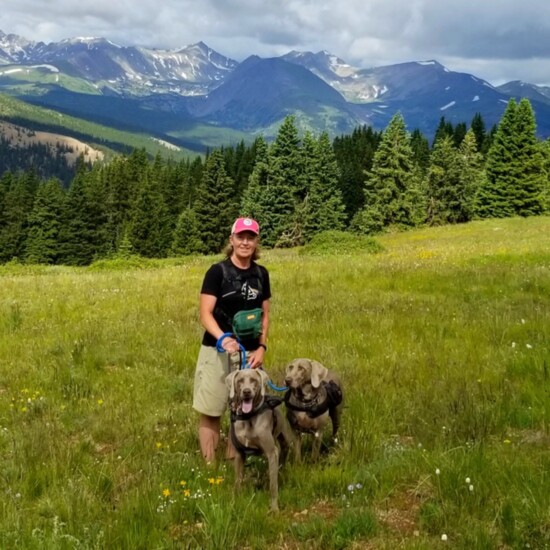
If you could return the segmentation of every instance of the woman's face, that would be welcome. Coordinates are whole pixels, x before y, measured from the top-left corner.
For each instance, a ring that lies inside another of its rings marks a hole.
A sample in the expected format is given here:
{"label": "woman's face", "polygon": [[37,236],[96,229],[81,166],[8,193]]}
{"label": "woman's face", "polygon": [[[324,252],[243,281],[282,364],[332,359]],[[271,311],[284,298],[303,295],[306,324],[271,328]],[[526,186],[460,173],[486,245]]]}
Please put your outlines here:
{"label": "woman's face", "polygon": [[250,231],[241,231],[243,232],[236,233],[230,236],[230,241],[233,247],[233,253],[239,257],[245,259],[252,256],[258,244],[258,235]]}

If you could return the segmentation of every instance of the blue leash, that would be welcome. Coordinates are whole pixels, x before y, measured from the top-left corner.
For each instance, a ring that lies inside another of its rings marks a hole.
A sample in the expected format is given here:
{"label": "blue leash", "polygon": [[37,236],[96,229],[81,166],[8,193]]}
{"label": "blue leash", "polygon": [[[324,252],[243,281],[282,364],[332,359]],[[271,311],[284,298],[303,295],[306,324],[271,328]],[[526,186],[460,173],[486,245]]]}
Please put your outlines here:
{"label": "blue leash", "polygon": [[[216,346],[216,350],[220,353],[224,353],[226,350],[222,347],[222,343],[224,339],[228,337],[232,337],[236,339],[238,343],[242,359],[241,363],[240,370],[250,368],[246,361],[246,351],[243,346],[240,342],[237,336],[232,333],[223,333],[217,341]],[[287,390],[288,388],[285,386],[280,387],[273,384],[270,378],[267,383],[272,390],[282,392]]]}

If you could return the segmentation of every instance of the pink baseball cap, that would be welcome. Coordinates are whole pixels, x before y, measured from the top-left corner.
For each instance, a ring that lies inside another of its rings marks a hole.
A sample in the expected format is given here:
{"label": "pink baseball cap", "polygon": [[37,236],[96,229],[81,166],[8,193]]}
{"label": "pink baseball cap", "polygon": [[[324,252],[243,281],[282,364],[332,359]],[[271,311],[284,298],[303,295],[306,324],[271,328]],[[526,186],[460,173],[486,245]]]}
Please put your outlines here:
{"label": "pink baseball cap", "polygon": [[234,234],[246,231],[249,231],[259,236],[259,226],[258,222],[250,218],[239,218],[235,220],[235,221],[232,227],[231,234]]}

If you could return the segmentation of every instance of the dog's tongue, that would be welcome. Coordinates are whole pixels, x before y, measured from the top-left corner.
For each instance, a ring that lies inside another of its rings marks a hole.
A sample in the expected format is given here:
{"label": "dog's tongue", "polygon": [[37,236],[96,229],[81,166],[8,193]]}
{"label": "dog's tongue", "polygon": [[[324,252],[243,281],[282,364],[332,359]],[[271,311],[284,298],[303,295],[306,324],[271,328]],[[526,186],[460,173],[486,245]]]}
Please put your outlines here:
{"label": "dog's tongue", "polygon": [[253,407],[253,405],[252,401],[243,401],[241,405],[242,411],[242,412],[246,414],[251,412]]}

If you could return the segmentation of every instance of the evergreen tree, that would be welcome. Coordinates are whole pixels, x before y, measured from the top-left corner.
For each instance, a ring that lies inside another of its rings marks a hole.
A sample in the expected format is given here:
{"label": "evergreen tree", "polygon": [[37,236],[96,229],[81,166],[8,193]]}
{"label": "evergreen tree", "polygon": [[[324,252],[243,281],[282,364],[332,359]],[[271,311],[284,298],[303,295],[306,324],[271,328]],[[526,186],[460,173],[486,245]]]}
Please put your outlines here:
{"label": "evergreen tree", "polygon": [[[307,194],[304,200],[303,219],[303,237],[305,241],[310,240],[317,233],[328,230],[344,230],[345,216],[344,206],[338,185],[339,179],[339,170],[335,155],[327,133],[325,131],[318,140],[313,142],[313,148],[310,158],[304,161],[307,172]],[[304,138],[304,152],[307,150]]]}
{"label": "evergreen tree", "polygon": [[460,186],[460,191],[461,195],[460,202],[461,205],[460,212],[457,216],[456,221],[461,222],[465,222],[473,219],[476,209],[475,201],[480,187],[483,184],[485,175],[483,163],[483,158],[478,148],[474,131],[471,128],[466,134],[459,148],[458,155]]}
{"label": "evergreen tree", "polygon": [[439,124],[436,130],[432,144],[432,148],[434,147],[438,140],[447,137],[453,137],[454,133],[454,129],[451,122],[447,122],[444,116],[441,116]]}
{"label": "evergreen tree", "polygon": [[235,183],[237,196],[242,197],[247,187],[250,176],[254,168],[256,159],[256,154],[257,140],[255,140],[251,147],[246,147],[243,140],[240,142],[236,149],[235,155],[236,157],[236,166]]}
{"label": "evergreen tree", "polygon": [[481,218],[492,217],[505,217],[512,216],[514,212],[511,200],[511,190],[516,184],[518,170],[516,164],[517,153],[515,135],[515,123],[517,104],[514,99],[510,99],[506,109],[497,127],[493,142],[487,156],[486,167],[486,177],[476,199],[477,213]]}
{"label": "evergreen tree", "polygon": [[223,156],[220,151],[213,151],[206,161],[202,180],[197,192],[194,208],[200,229],[203,246],[202,253],[219,253],[227,242],[233,222],[238,212],[238,203],[235,193],[233,180],[227,175],[224,164]]}
{"label": "evergreen tree", "polygon": [[141,187],[132,210],[129,235],[133,250],[144,257],[165,257],[169,250],[172,238],[172,232],[169,215],[162,194],[155,181],[146,178],[141,183]]}
{"label": "evergreen tree", "polygon": [[137,177],[143,177],[136,174],[130,175],[129,160],[123,157],[116,157],[103,169],[106,182],[107,192],[107,196],[106,207],[108,219],[108,226],[107,230],[112,248],[118,251],[122,240],[124,236],[128,241],[128,228],[130,217],[131,206],[135,199],[137,183],[134,178]]}
{"label": "evergreen tree", "polygon": [[87,167],[83,162],[79,162],[76,175],[72,182],[63,205],[63,222],[59,232],[59,252],[60,262],[72,265],[86,265],[107,252],[107,199],[104,188],[97,172],[88,172]]}
{"label": "evergreen tree", "polygon": [[431,156],[431,162],[427,177],[428,207],[428,222],[432,225],[439,225],[448,223],[453,221],[453,209],[456,209],[459,195],[459,176],[457,152],[453,144],[453,138],[449,136],[442,136],[435,143]]}
{"label": "evergreen tree", "polygon": [[480,113],[476,113],[473,118],[471,124],[471,129],[474,133],[477,146],[477,151],[482,152],[486,135],[486,130],[484,121]]}
{"label": "evergreen tree", "polygon": [[14,258],[23,259],[25,250],[25,243],[27,235],[28,217],[32,209],[33,199],[33,193],[35,186],[35,177],[26,173],[22,173],[15,177],[10,178],[9,187],[5,192],[3,202],[3,208],[2,225],[0,229],[0,262],[6,262]]}
{"label": "evergreen tree", "polygon": [[542,213],[544,209],[544,200],[543,196],[545,181],[543,156],[536,135],[535,117],[528,99],[522,99],[519,105],[511,98],[500,122],[487,158],[486,168],[487,176],[477,198],[478,214],[482,217],[503,217],[515,215],[528,216]]}
{"label": "evergreen tree", "polygon": [[357,212],[364,206],[364,196],[363,192],[365,173],[371,170],[375,152],[380,142],[381,133],[373,131],[372,127],[363,126],[354,130],[351,135],[336,137],[333,143],[333,147],[339,167],[340,177],[339,186],[348,220],[352,219]]}
{"label": "evergreen tree", "polygon": [[297,205],[303,201],[305,194],[305,184],[298,133],[293,117],[289,116],[284,121],[279,129],[276,139],[269,149],[266,160],[264,153],[265,149],[260,141],[257,145],[256,163],[250,178],[249,187],[244,195],[242,204],[244,213],[255,217],[261,226],[263,245],[270,247],[277,246],[284,246],[292,241],[297,231]]}
{"label": "evergreen tree", "polygon": [[518,168],[517,179],[514,186],[510,189],[512,206],[515,215],[526,216],[541,214],[544,210],[544,190],[545,186],[544,157],[536,135],[536,123],[534,113],[528,99],[523,98],[519,103],[516,113],[514,134],[517,156],[515,164]]}
{"label": "evergreen tree", "polygon": [[0,178],[0,235],[2,234],[6,219],[5,210],[5,197],[11,185],[14,176],[11,172],[7,171],[2,174]]}
{"label": "evergreen tree", "polygon": [[386,226],[393,225],[408,227],[418,224],[423,217],[424,206],[424,198],[420,180],[418,168],[414,165],[413,153],[402,115],[398,112],[391,120],[383,134],[380,145],[375,155],[372,170],[367,176],[365,184],[365,206],[355,217],[352,224],[354,230],[369,233],[379,232]]}
{"label": "evergreen tree", "polygon": [[256,154],[255,152],[256,161],[253,170],[249,177],[249,181],[248,186],[244,192],[241,204],[241,211],[242,215],[250,217],[258,221],[262,230],[262,242],[264,243],[263,236],[266,229],[263,224],[267,220],[268,216],[264,202],[269,179],[269,160],[268,147],[263,137],[259,137],[256,141],[255,146]]}
{"label": "evergreen tree", "polygon": [[459,123],[454,127],[453,134],[453,143],[456,148],[458,148],[463,141],[467,131],[466,123],[462,122],[463,123]]}
{"label": "evergreen tree", "polygon": [[190,208],[186,208],[180,215],[174,232],[171,253],[177,256],[194,254],[202,251],[203,247],[203,243],[201,238],[202,232],[198,222],[196,213]]}
{"label": "evergreen tree", "polygon": [[430,148],[428,139],[416,128],[411,135],[411,147],[413,151],[413,156],[415,164],[418,166],[422,175],[426,174],[430,164]]}
{"label": "evergreen tree", "polygon": [[33,208],[28,220],[28,233],[26,243],[26,258],[28,262],[33,263],[54,264],[58,263],[60,254],[59,234],[63,221],[63,208],[65,196],[63,189],[59,180],[53,178],[39,185],[35,196]]}
{"label": "evergreen tree", "polygon": [[545,181],[543,196],[544,212],[549,215],[550,211],[550,139],[548,139],[542,143],[541,142],[541,147],[543,154],[544,161]]}

